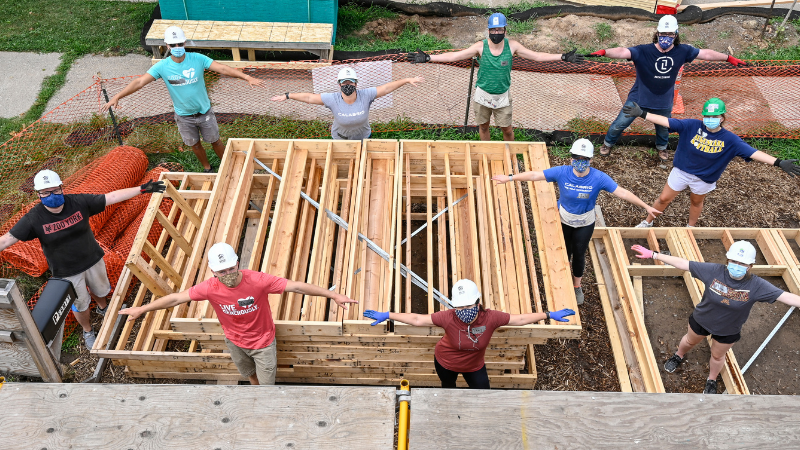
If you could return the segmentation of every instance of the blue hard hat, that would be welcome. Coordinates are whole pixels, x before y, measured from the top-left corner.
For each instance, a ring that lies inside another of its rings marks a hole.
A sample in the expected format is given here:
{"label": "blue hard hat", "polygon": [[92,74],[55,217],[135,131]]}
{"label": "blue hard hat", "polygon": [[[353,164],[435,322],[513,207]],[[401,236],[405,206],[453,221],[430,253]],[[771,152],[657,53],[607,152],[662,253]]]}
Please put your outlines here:
{"label": "blue hard hat", "polygon": [[501,13],[494,13],[489,17],[488,22],[488,29],[506,27],[507,23],[506,17]]}

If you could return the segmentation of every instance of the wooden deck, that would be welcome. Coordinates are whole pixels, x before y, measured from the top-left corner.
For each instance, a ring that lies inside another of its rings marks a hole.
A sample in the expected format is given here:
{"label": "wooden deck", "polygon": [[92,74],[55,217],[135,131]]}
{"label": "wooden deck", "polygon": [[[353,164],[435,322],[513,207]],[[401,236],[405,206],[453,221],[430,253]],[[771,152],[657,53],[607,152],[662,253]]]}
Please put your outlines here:
{"label": "wooden deck", "polygon": [[132,448],[210,449],[339,449],[358,450],[391,449],[394,441],[395,417],[395,389],[387,387],[327,387],[172,385],[106,385],[23,383],[6,383],[0,390],[0,403],[4,407],[3,431],[0,435],[0,449],[45,448],[127,449]]}
{"label": "wooden deck", "polygon": [[787,449],[800,447],[800,417],[796,413],[800,405],[800,398],[793,396],[732,396],[724,395],[522,391],[480,391],[429,389],[415,389],[411,386],[410,447],[415,450],[472,449],[717,449]]}

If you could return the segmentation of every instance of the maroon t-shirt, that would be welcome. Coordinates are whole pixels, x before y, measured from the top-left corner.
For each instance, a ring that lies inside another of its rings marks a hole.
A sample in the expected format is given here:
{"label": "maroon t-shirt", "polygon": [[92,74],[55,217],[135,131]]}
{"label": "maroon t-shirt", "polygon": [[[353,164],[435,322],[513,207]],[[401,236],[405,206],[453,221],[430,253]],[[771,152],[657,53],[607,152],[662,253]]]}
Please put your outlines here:
{"label": "maroon t-shirt", "polygon": [[475,321],[468,325],[456,317],[455,310],[440,311],[431,315],[432,322],[445,330],[445,335],[435,346],[435,358],[444,368],[456,372],[474,372],[481,369],[485,365],[484,358],[486,349],[495,329],[507,325],[510,319],[510,313],[487,309],[480,312]]}

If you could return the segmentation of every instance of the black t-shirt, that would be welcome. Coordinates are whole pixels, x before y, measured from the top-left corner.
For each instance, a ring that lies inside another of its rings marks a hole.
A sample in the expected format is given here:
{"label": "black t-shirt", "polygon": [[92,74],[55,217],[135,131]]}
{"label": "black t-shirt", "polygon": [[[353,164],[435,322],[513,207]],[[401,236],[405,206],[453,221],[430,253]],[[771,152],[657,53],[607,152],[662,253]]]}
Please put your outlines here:
{"label": "black t-shirt", "polygon": [[86,271],[103,258],[104,252],[96,240],[89,224],[89,217],[104,211],[106,204],[105,195],[83,194],[67,194],[61,213],[55,214],[50,212],[40,203],[23,216],[10,230],[10,234],[18,240],[25,241],[39,239],[50,268],[54,277],[67,277]]}

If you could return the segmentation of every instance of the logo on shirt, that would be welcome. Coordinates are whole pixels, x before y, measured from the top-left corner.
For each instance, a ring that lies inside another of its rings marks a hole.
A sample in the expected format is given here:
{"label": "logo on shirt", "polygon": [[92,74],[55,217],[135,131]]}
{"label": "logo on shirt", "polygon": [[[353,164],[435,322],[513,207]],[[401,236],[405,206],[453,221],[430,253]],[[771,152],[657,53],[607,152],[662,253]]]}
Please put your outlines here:
{"label": "logo on shirt", "polygon": [[254,312],[258,309],[258,305],[254,304],[254,299],[251,295],[248,298],[236,300],[240,308],[237,308],[237,305],[221,305],[221,311],[227,315],[237,316],[242,315],[248,314]]}
{"label": "logo on shirt", "polygon": [[657,59],[655,63],[655,70],[662,74],[666,74],[672,70],[674,66],[674,61],[672,57],[666,56],[662,56]]}
{"label": "logo on shirt", "polygon": [[722,297],[721,304],[730,305],[730,300],[738,302],[749,302],[749,290],[736,290],[726,285],[717,279],[714,279],[708,288],[713,292]]}
{"label": "logo on shirt", "polygon": [[702,152],[707,153],[719,153],[723,151],[725,144],[723,140],[711,139],[706,138],[707,133],[702,133],[693,137],[693,138],[690,142],[695,148]]}
{"label": "logo on shirt", "polygon": [[60,221],[47,224],[44,224],[43,227],[44,234],[51,234],[63,230],[81,222],[84,219],[80,211],[78,211],[72,215],[67,218]]}
{"label": "logo on shirt", "polygon": [[181,74],[175,75],[171,75],[167,77],[167,81],[174,86],[179,86],[192,84],[196,83],[200,80],[196,76],[196,72],[194,68],[188,68],[190,69],[183,70]]}
{"label": "logo on shirt", "polygon": [[590,194],[586,193],[581,193],[577,195],[578,200],[579,199],[588,199],[590,198]]}
{"label": "logo on shirt", "polygon": [[188,79],[190,79],[194,78],[195,74],[195,69],[193,68],[189,68],[191,69],[184,70],[183,73],[184,77]]}
{"label": "logo on shirt", "polygon": [[[458,346],[459,350],[478,350],[480,349],[478,345],[480,337],[486,332],[486,326],[474,327],[470,327],[468,326],[466,330],[461,329],[459,332]],[[461,345],[463,341],[464,345]]]}
{"label": "logo on shirt", "polygon": [[362,111],[351,113],[337,113],[338,116],[343,117],[351,117],[360,116],[365,114],[365,112],[363,109]]}

